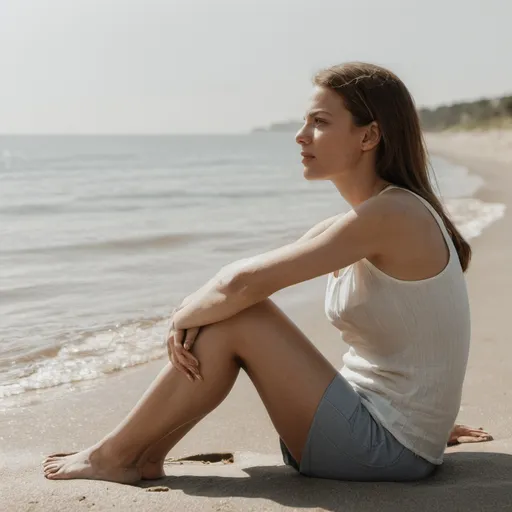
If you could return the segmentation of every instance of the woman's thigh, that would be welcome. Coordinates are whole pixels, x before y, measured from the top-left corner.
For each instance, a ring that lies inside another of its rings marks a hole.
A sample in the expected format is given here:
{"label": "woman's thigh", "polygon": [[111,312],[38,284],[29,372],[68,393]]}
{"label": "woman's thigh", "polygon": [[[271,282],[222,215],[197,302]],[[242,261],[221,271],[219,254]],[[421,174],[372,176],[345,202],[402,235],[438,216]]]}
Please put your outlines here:
{"label": "woman's thigh", "polygon": [[294,460],[288,453],[286,446],[281,443],[284,461],[305,475],[316,477],[344,480],[369,481],[403,481],[420,480],[430,475],[434,471],[435,466],[404,447],[377,419],[373,418],[359,396],[341,375],[337,375],[324,395],[315,416],[300,463]]}
{"label": "woman's thigh", "polygon": [[292,457],[291,463],[303,473],[312,476],[340,479],[363,480],[415,480],[426,476],[432,472],[433,465],[406,450],[385,428],[373,419],[362,403],[360,397],[349,384],[301,331],[271,300],[267,299],[218,324],[219,330],[216,334],[228,342],[235,357],[248,374],[256,388],[284,445],[280,445],[286,457],[288,450]]}
{"label": "woman's thigh", "polygon": [[269,298],[222,322],[222,329],[227,328],[232,340],[235,356],[254,384],[278,433],[296,460],[300,461],[312,422],[325,391],[338,372],[305,335]]}

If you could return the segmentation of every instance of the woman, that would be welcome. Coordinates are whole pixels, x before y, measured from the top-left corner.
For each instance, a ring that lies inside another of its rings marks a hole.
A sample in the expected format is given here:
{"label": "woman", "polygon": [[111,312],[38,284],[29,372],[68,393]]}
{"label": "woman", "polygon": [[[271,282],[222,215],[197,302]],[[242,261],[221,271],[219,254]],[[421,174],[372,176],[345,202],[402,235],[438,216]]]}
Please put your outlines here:
{"label": "woman", "polygon": [[[445,444],[465,434],[473,441],[489,439],[485,432],[459,426],[452,430],[459,409],[470,341],[470,315],[464,275],[472,250],[446,215],[429,182],[426,153],[413,100],[402,82],[391,72],[370,64],[350,63],[320,71],[314,79],[315,89],[305,123],[295,139],[302,148],[305,179],[330,180],[353,209],[319,223],[295,242],[272,251],[228,265],[197,291],[185,299],[174,315],[168,342],[170,361],[128,417],[99,443],[77,454],[50,456],[44,463],[45,476],[50,479],[91,478],[127,483],[164,476],[163,465],[166,454],[195,424],[222,402],[230,391],[241,367],[247,372],[260,395],[280,436],[284,460],[305,475],[337,479],[406,481],[425,478],[442,462]],[[325,306],[327,317],[340,331],[349,348],[339,373],[268,297],[279,290],[328,273]]]}

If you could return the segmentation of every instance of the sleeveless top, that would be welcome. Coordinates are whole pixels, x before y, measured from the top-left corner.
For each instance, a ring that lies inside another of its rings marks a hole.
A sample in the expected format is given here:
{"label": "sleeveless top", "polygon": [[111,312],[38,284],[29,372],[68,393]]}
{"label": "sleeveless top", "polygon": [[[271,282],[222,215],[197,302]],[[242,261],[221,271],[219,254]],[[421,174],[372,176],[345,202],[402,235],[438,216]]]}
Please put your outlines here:
{"label": "sleeveless top", "polygon": [[[330,322],[341,331],[341,337],[350,348],[343,358],[344,365],[340,372],[359,395],[372,416],[378,421],[405,447],[434,464],[441,464],[447,441],[460,407],[463,382],[466,370],[470,343],[470,309],[465,279],[454,244],[441,218],[428,202],[413,192],[406,190],[421,201],[438,223],[449,250],[449,261],[443,270],[433,277],[417,281],[404,281],[389,276],[365,259],[359,261],[339,271],[338,278],[329,273],[325,299],[325,313]],[[384,189],[381,193],[394,188],[406,189],[392,185]]]}

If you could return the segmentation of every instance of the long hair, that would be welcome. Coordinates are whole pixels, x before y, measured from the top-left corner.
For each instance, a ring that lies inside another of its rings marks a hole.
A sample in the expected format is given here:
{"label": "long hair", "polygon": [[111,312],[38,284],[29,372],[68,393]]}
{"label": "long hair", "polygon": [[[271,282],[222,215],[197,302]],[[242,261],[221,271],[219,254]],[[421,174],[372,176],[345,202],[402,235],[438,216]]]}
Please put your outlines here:
{"label": "long hair", "polygon": [[328,88],[339,94],[357,126],[365,126],[376,120],[381,132],[381,139],[377,148],[376,171],[379,177],[388,182],[416,193],[430,203],[442,219],[457,251],[462,269],[466,272],[471,259],[471,248],[450,219],[433,190],[431,179],[432,172],[429,164],[425,142],[421,131],[419,119],[413,98],[401,80],[389,70],[372,64],[357,62],[350,62],[321,70],[313,78],[314,85]]}

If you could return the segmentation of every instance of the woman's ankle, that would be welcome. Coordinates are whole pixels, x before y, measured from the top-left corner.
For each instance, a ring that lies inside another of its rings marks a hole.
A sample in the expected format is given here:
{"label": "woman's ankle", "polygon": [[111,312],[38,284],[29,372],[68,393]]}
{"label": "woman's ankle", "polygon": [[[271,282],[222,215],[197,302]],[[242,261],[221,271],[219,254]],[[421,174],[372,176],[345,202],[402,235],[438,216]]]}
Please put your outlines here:
{"label": "woman's ankle", "polygon": [[115,437],[109,438],[107,437],[94,446],[91,453],[91,456],[102,460],[107,460],[113,465],[121,467],[126,467],[135,466],[137,461],[140,457],[138,453],[134,451],[133,445],[129,446],[126,446],[119,442]]}

